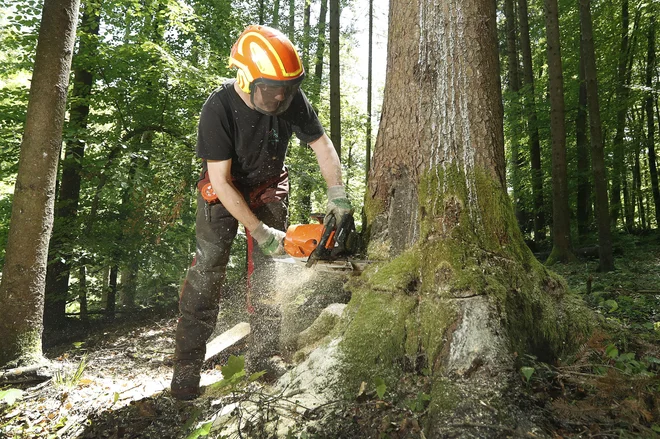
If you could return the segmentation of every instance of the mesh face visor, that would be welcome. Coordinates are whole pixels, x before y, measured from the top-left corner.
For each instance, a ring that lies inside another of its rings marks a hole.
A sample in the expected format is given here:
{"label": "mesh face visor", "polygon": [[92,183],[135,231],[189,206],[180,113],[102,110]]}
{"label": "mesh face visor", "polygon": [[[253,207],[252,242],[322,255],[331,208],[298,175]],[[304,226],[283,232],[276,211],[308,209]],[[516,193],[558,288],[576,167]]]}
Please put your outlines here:
{"label": "mesh face visor", "polygon": [[288,108],[297,92],[303,78],[302,77],[292,81],[277,81],[262,79],[258,79],[252,84],[250,96],[252,104],[256,110],[266,115],[275,116],[282,114]]}

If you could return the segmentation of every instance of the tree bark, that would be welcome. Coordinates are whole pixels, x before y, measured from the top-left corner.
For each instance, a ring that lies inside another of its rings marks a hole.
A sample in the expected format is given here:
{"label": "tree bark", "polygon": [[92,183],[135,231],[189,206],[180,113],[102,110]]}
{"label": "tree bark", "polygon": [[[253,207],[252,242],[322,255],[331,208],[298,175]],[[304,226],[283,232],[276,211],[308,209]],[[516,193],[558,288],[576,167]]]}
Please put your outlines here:
{"label": "tree bark", "polygon": [[525,107],[527,119],[532,181],[532,193],[534,201],[534,242],[538,244],[546,238],[543,187],[543,173],[536,107],[532,57],[529,30],[527,0],[518,0],[518,13],[520,28],[521,47],[523,66],[523,82],[526,88],[525,94],[526,98]]}
{"label": "tree bark", "polygon": [[[368,44],[368,61],[367,84],[367,105],[366,139],[365,164],[365,186],[368,185],[370,169],[371,169],[372,132],[372,93],[373,71],[373,0],[369,0],[369,23],[368,31],[369,35]],[[364,220],[363,224],[367,222]]]}
{"label": "tree bark", "polygon": [[290,41],[294,42],[295,40],[295,0],[289,0],[289,6],[288,29],[288,36]]}
{"label": "tree bark", "polygon": [[329,0],[330,8],[330,68],[329,72],[330,82],[330,123],[331,139],[341,161],[341,106],[340,83],[340,6],[340,0]]}
{"label": "tree bark", "polygon": [[547,262],[549,264],[556,262],[565,262],[574,260],[574,256],[571,251],[570,230],[570,217],[566,151],[565,110],[562,63],[560,46],[559,15],[557,0],[545,0],[545,19],[546,23],[549,89],[551,111],[550,115],[552,148],[552,189],[553,211],[553,224],[552,228],[553,248]]}
{"label": "tree bark", "polygon": [[[425,370],[429,388],[420,389],[430,396],[426,437],[465,437],[465,431],[453,426],[463,416],[479,416],[480,422],[511,425],[513,414],[502,410],[485,411],[478,395],[506,395],[514,373],[514,354],[535,353],[547,360],[575,347],[587,331],[588,321],[577,297],[569,293],[564,282],[538,262],[525,245],[506,191],[502,100],[499,78],[495,2],[488,0],[391,1],[386,88],[365,208],[370,230],[369,259],[382,259],[351,282],[352,298],[346,310],[347,324],[340,346],[343,364],[339,367],[342,383],[352,395],[363,382],[380,376],[395,395],[398,383],[417,381],[415,376]],[[489,437],[483,431],[469,437]]]}
{"label": "tree bark", "polygon": [[580,56],[578,77],[579,79],[579,87],[578,106],[576,120],[577,171],[577,213],[578,235],[581,242],[589,232],[591,208],[591,200],[589,154],[589,148],[587,130],[587,90],[585,78],[584,61],[584,57]]}
{"label": "tree bark", "polygon": [[628,53],[629,0],[622,0],[622,16],[621,41],[617,71],[616,98],[617,105],[616,116],[616,131],[612,147],[613,153],[613,167],[611,193],[610,214],[613,225],[616,226],[621,210],[621,183],[625,176],[624,172],[626,155],[624,151],[624,145],[623,141],[625,128],[626,116],[628,105],[628,88],[626,82],[627,74],[626,70]]}
{"label": "tree bark", "polygon": [[68,129],[74,137],[67,142],[65,156],[62,162],[62,175],[56,204],[53,231],[49,249],[49,263],[47,268],[44,322],[45,327],[62,325],[66,320],[65,309],[68,296],[69,279],[72,266],[73,247],[77,237],[77,215],[80,196],[82,163],[85,149],[85,136],[90,108],[89,103],[93,82],[93,73],[85,61],[78,61],[96,52],[100,23],[99,4],[93,1],[89,1],[84,4],[84,10],[81,22],[81,34],[78,51],[73,60],[73,87],[69,115]]}
{"label": "tree bark", "polygon": [[310,99],[313,104],[317,105],[320,98],[320,92],[322,84],[326,38],[326,27],[328,7],[328,0],[321,0],[321,4],[319,16],[318,27],[317,46],[315,67],[313,87]]}
{"label": "tree bark", "polygon": [[[648,90],[645,105],[647,124],[647,143],[648,159],[655,213],[656,227],[660,229],[660,190],[658,177],[655,148],[655,121],[653,109],[653,103],[654,99],[653,92],[653,78],[656,67],[655,48],[655,25],[656,21],[654,12],[650,14],[649,20],[648,43],[646,74],[646,85]],[[653,3],[647,6],[653,9]]]}
{"label": "tree bark", "polygon": [[275,28],[279,29],[280,8],[280,0],[274,0],[273,5],[273,10],[272,27]]}
{"label": "tree bark", "polygon": [[311,41],[310,40],[311,16],[311,0],[305,0],[305,3],[303,15],[303,31],[302,52],[302,56],[304,68],[306,73],[309,74],[309,49]]}
{"label": "tree bark", "polygon": [[584,58],[585,80],[587,88],[587,95],[590,124],[592,168],[595,197],[595,209],[598,228],[599,246],[599,271],[607,272],[614,270],[614,261],[612,248],[607,187],[604,152],[604,146],[600,113],[596,64],[591,15],[591,0],[580,0],[581,46],[581,54]]}
{"label": "tree bark", "polygon": [[523,199],[522,170],[524,164],[521,157],[520,148],[520,136],[519,132],[520,124],[520,94],[519,61],[517,43],[516,22],[514,8],[514,0],[504,0],[504,11],[506,22],[506,32],[508,76],[508,82],[510,95],[511,109],[507,112],[511,117],[512,121],[511,124],[512,128],[510,137],[511,153],[511,180],[510,184],[513,190],[514,207],[516,216],[519,224],[521,228],[526,229],[527,215],[525,211]]}
{"label": "tree bark", "polygon": [[56,176],[61,143],[71,62],[75,38],[79,4],[79,0],[45,0],[43,8],[25,127],[19,162],[19,166],[12,207],[12,214],[2,278],[0,285],[0,308],[5,316],[0,323],[0,364],[17,366],[39,361],[42,357],[41,338],[43,327],[43,309],[48,243],[52,227]]}

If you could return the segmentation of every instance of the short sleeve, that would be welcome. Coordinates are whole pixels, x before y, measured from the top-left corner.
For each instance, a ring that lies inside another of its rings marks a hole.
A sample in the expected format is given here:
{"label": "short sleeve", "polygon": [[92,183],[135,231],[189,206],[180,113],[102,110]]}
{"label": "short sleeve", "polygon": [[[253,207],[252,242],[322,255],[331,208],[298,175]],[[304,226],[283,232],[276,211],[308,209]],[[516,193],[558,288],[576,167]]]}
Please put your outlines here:
{"label": "short sleeve", "polygon": [[283,117],[291,123],[292,129],[298,139],[303,142],[307,143],[311,143],[320,138],[325,132],[314,110],[302,90],[299,90],[298,94],[294,98],[289,109],[284,113]]}
{"label": "short sleeve", "polygon": [[202,159],[219,160],[227,160],[233,157],[234,151],[231,126],[227,116],[227,112],[218,95],[218,91],[214,91],[202,107],[198,129],[196,149],[197,156]]}

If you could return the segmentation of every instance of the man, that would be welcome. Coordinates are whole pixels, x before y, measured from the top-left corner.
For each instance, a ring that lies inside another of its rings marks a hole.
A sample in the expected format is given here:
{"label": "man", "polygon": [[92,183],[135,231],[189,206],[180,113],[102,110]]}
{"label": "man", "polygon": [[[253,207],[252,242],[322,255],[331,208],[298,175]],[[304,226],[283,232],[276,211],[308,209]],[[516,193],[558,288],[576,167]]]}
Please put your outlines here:
{"label": "man", "polygon": [[[340,162],[333,145],[299,86],[304,78],[304,70],[297,52],[291,42],[279,31],[263,26],[248,26],[232,47],[229,66],[237,68],[237,79],[227,82],[213,92],[202,108],[198,130],[197,155],[203,159],[202,180],[198,186],[204,190],[198,196],[196,227],[197,246],[195,259],[188,273],[180,295],[180,319],[177,325],[174,370],[171,386],[172,395],[179,399],[193,399],[199,395],[200,373],[205,354],[205,345],[216,324],[223,280],[232,242],[240,221],[264,254],[254,253],[255,273],[260,281],[252,287],[260,291],[268,289],[267,267],[269,256],[282,254],[287,216],[288,179],[284,161],[289,140],[294,133],[300,140],[309,144],[315,153],[323,176],[328,186],[328,213],[340,218],[353,210],[342,185]],[[253,303],[255,312],[248,363],[251,370],[261,370],[264,359],[276,353],[279,322],[278,311],[257,298]]]}

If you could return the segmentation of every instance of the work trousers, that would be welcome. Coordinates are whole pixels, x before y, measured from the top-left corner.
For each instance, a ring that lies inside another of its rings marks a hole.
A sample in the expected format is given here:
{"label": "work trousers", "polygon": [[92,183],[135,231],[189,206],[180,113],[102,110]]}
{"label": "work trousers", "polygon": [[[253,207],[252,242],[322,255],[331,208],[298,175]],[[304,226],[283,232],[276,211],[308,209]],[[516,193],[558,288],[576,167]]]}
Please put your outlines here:
{"label": "work trousers", "polygon": [[[181,291],[179,304],[180,314],[175,337],[175,362],[180,365],[197,364],[201,367],[205,354],[207,341],[216,326],[226,269],[229,259],[231,246],[237,232],[238,222],[225,208],[221,203],[207,204],[199,193],[196,221],[196,255],[192,265],[189,269]],[[261,357],[276,354],[278,347],[280,316],[278,308],[269,302],[269,298],[273,293],[269,280],[269,274],[272,270],[273,259],[265,256],[258,247],[257,242],[253,241],[253,252],[254,272],[251,277],[248,295],[253,309],[250,319],[251,327],[251,336],[249,356]],[[277,197],[255,194],[262,199],[250,200],[250,195],[245,196],[256,216],[268,226],[281,230],[286,230],[288,199],[286,195]]]}

